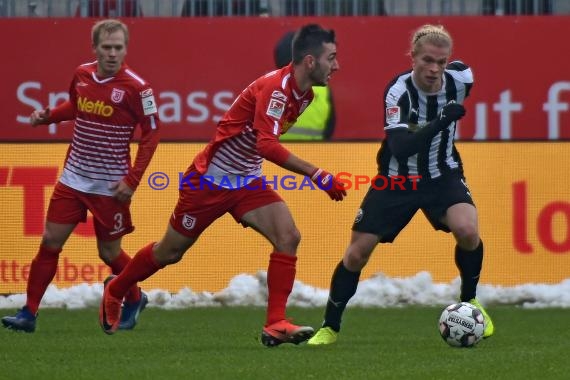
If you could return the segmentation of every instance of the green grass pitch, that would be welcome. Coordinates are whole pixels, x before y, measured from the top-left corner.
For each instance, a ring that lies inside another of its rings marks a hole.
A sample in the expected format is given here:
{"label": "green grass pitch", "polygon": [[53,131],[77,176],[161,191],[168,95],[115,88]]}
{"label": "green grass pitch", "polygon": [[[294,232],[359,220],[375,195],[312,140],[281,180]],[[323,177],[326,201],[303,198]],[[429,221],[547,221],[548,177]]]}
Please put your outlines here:
{"label": "green grass pitch", "polygon": [[[136,329],[107,336],[98,327],[98,311],[94,309],[81,310],[41,309],[36,332],[32,334],[17,333],[0,328],[0,379],[208,379],[463,379],[569,379],[570,367],[568,353],[570,334],[568,309],[548,309],[532,310],[501,306],[487,309],[494,319],[497,334],[470,349],[449,347],[439,336],[437,324],[441,308],[408,307],[402,308],[349,308],[345,315],[343,329],[336,344],[324,347],[283,345],[275,348],[265,348],[258,341],[265,313],[263,308],[195,308],[180,310],[165,310],[150,308],[144,311]],[[323,309],[289,308],[289,314],[295,322],[318,327],[322,317]],[[13,312],[3,309],[0,316]]]}

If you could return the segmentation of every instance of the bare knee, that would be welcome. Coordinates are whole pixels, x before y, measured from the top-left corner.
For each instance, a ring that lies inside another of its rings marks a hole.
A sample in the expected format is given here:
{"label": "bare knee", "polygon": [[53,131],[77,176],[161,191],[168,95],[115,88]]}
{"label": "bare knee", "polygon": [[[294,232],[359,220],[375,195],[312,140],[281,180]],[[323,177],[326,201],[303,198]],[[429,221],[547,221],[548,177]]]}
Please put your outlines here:
{"label": "bare knee", "polygon": [[295,226],[283,232],[278,235],[274,244],[276,251],[281,252],[291,253],[295,253],[299,245],[301,240],[301,236],[300,232]]}
{"label": "bare knee", "polygon": [[163,266],[174,264],[180,261],[188,249],[197,241],[198,237],[187,237],[177,232],[169,224],[165,236],[152,247],[153,255],[157,263]]}
{"label": "bare knee", "polygon": [[466,250],[472,250],[476,249],[479,244],[480,239],[478,229],[476,223],[462,223],[453,229],[453,233],[458,245],[462,248]]}
{"label": "bare knee", "polygon": [[62,237],[58,234],[47,229],[43,231],[43,233],[41,242],[42,246],[48,247],[54,249],[62,249],[63,246],[67,238],[63,237]]}
{"label": "bare knee", "polygon": [[186,251],[186,248],[175,246],[166,246],[165,244],[157,243],[153,250],[154,255],[157,262],[162,265],[169,265],[174,264],[180,261],[183,257]]}
{"label": "bare knee", "polygon": [[120,245],[116,247],[104,244],[98,244],[98,251],[99,257],[102,261],[108,265],[110,265],[119,255],[121,251]]}
{"label": "bare knee", "polygon": [[343,260],[344,265],[347,269],[353,272],[357,272],[362,270],[368,262],[371,255],[371,251],[366,251],[354,245],[350,245],[346,251]]}
{"label": "bare knee", "polygon": [[62,249],[62,248],[74,229],[76,225],[74,224],[62,224],[46,221],[42,238],[41,244],[46,247],[53,249]]}
{"label": "bare knee", "polygon": [[363,233],[354,231],[351,238],[351,242],[344,254],[343,261],[345,268],[353,272],[361,271],[367,263],[374,249],[377,245],[379,241],[379,237],[376,235],[368,233]]}
{"label": "bare knee", "polygon": [[116,257],[117,256],[114,256],[107,251],[101,252],[103,251],[99,251],[99,257],[105,264],[109,265],[113,262]]}

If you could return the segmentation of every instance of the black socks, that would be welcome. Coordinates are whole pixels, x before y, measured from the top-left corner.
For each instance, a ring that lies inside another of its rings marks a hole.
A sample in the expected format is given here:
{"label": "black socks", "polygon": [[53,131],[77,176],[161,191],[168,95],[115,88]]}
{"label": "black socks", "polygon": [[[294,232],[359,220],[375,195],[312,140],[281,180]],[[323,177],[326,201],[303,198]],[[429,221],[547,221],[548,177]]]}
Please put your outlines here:
{"label": "black socks", "polygon": [[461,292],[460,299],[462,302],[466,302],[476,297],[476,290],[482,266],[483,258],[483,244],[481,240],[480,243],[476,249],[472,251],[467,251],[462,249],[457,245],[455,249],[455,262],[460,273],[461,279]]}
{"label": "black socks", "polygon": [[349,300],[356,292],[361,272],[352,272],[347,270],[344,266],[342,260],[335,269],[331,282],[329,297],[327,302],[323,327],[327,326],[338,332],[340,331],[341,318],[344,311]]}

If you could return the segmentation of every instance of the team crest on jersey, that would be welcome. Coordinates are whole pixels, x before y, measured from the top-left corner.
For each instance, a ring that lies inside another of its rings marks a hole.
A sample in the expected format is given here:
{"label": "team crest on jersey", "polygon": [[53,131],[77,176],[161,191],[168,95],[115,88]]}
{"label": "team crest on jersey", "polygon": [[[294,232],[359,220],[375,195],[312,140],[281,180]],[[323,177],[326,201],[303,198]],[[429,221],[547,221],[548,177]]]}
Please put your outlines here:
{"label": "team crest on jersey", "polygon": [[184,214],[182,221],[182,226],[187,230],[191,230],[195,227],[196,219],[196,218],[187,214]]}
{"label": "team crest on jersey", "polygon": [[388,124],[392,124],[397,123],[400,121],[400,107],[398,106],[394,106],[390,107],[386,107],[386,121]]}
{"label": "team crest on jersey", "polygon": [[126,91],[114,88],[113,87],[111,95],[111,99],[113,102],[118,104],[119,103],[123,100],[125,93],[125,92]]}
{"label": "team crest on jersey", "polygon": [[275,118],[278,120],[281,118],[285,110],[285,107],[286,103],[280,100],[274,99],[276,98],[271,98],[267,109],[266,114]]}

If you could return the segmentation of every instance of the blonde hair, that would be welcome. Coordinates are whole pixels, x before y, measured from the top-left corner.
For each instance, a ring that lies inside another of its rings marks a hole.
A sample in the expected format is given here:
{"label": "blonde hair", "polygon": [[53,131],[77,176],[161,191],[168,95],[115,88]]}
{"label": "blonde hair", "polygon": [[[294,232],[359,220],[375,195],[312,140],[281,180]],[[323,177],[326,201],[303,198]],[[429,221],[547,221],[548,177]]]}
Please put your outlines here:
{"label": "blonde hair", "polygon": [[411,50],[410,52],[411,56],[415,56],[422,45],[426,43],[432,44],[436,46],[443,47],[449,47],[450,51],[451,51],[453,43],[452,39],[448,31],[441,25],[437,25],[425,24],[414,32],[411,42]]}
{"label": "blonde hair", "polygon": [[99,44],[100,38],[102,32],[113,33],[119,30],[123,31],[125,39],[125,45],[128,45],[129,39],[129,34],[127,26],[122,22],[118,20],[112,19],[107,19],[99,21],[93,26],[92,31],[92,42],[93,46],[97,46]]}

